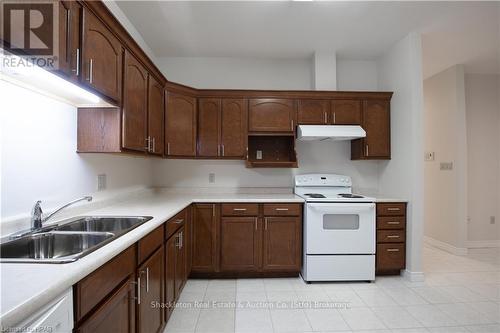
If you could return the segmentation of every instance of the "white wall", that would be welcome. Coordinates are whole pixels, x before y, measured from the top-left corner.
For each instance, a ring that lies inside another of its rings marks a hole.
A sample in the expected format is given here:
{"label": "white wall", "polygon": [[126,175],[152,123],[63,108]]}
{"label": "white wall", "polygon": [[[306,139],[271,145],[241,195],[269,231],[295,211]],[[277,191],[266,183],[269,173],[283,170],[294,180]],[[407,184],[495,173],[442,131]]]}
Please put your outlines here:
{"label": "white wall", "polygon": [[312,89],[312,75],[311,71],[312,65],[310,60],[261,59],[243,58],[197,57],[167,57],[158,59],[157,65],[169,81],[180,83],[198,88],[243,89],[263,89],[308,90]]}
{"label": "white wall", "polygon": [[151,161],[147,159],[120,156],[76,153],[77,121],[77,108],[0,80],[1,110],[1,219],[29,213],[35,200],[42,200],[44,209],[49,211],[59,205],[77,197],[95,192],[97,184],[97,174],[107,173],[108,191],[124,191],[151,185]]}
{"label": "white wall", "polygon": [[[500,75],[469,74],[465,75],[465,95],[467,128],[468,180],[468,214],[469,218],[468,229],[468,241],[500,240],[500,229],[498,220],[500,216],[500,190],[499,186],[500,182],[500,132],[499,128],[500,118],[499,89]],[[496,216],[496,224],[490,224],[490,216]]]}
{"label": "white wall", "polygon": [[[467,202],[466,180],[467,176],[467,134],[465,120],[465,103],[464,70],[463,66],[456,65],[425,80],[424,85],[425,115],[425,151],[436,153],[434,161],[425,162],[425,235],[435,240],[449,244],[454,247],[460,252],[466,247],[467,232],[466,228]],[[440,162],[453,162],[453,170],[440,170]]]}
{"label": "white wall", "polygon": [[359,60],[337,59],[337,90],[346,91],[377,91],[378,87],[377,60]]}
{"label": "white wall", "polygon": [[392,160],[380,163],[379,189],[381,193],[392,196],[405,198],[409,200],[407,220],[407,270],[411,279],[422,279],[421,252],[423,220],[422,212],[423,208],[423,190],[422,186],[423,176],[422,170],[423,140],[422,119],[423,121],[421,54],[421,39],[419,34],[410,34],[390,48],[378,61],[378,90],[395,91],[391,103],[391,140]]}

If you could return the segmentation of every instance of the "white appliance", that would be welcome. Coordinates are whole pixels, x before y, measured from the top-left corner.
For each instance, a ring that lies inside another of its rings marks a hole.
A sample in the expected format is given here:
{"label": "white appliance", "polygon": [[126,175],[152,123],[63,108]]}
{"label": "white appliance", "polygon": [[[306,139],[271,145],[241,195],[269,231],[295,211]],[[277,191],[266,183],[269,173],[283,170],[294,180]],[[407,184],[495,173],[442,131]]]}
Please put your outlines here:
{"label": "white appliance", "polygon": [[301,141],[322,141],[327,140],[340,141],[351,140],[366,137],[366,133],[364,129],[360,126],[338,125],[299,125],[297,131],[297,139]]}
{"label": "white appliance", "polygon": [[352,182],[350,177],[332,174],[307,174],[295,176],[295,193],[306,200],[303,224],[304,228],[303,239],[304,239],[302,276],[305,281],[351,281],[360,280],[373,281],[375,277],[375,259],[376,237],[375,208],[374,199],[352,193]]}

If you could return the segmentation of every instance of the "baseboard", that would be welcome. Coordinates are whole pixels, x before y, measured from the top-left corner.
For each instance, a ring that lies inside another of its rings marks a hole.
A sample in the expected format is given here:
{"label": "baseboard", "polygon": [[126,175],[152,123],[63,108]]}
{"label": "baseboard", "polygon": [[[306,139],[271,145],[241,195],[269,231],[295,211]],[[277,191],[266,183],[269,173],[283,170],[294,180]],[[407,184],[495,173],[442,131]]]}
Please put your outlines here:
{"label": "baseboard", "polygon": [[499,248],[500,246],[500,240],[484,240],[482,241],[468,241],[466,242],[467,248]]}
{"label": "baseboard", "polygon": [[455,255],[463,256],[468,254],[468,249],[466,248],[456,247],[452,245],[435,239],[427,236],[424,236],[424,242],[427,244],[445,251],[451,253]]}
{"label": "baseboard", "polygon": [[424,273],[422,272],[413,272],[405,269],[405,270],[402,271],[403,275],[403,279],[404,278],[410,282],[422,282],[425,280]]}

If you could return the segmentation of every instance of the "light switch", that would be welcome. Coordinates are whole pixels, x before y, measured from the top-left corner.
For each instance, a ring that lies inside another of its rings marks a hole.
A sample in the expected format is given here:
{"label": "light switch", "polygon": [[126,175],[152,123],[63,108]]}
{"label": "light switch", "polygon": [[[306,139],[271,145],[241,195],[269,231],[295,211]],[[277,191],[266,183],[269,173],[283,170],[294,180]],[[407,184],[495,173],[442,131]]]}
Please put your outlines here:
{"label": "light switch", "polygon": [[262,150],[257,150],[256,153],[256,158],[257,160],[261,160],[262,158]]}
{"label": "light switch", "polygon": [[209,173],[209,183],[215,183],[215,173]]}
{"label": "light switch", "polygon": [[440,165],[440,170],[444,170],[448,171],[453,169],[453,162],[441,162]]}
{"label": "light switch", "polygon": [[425,152],[424,160],[427,161],[434,161],[435,159],[435,153],[433,152]]}

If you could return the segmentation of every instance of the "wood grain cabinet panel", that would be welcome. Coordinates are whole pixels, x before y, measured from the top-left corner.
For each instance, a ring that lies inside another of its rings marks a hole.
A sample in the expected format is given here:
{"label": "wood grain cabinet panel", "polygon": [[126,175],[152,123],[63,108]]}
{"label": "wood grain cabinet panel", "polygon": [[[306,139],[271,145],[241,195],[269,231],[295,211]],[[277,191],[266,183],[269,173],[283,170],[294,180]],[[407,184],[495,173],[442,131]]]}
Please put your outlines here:
{"label": "wood grain cabinet panel", "polygon": [[221,210],[222,216],[259,216],[259,205],[251,203],[226,203],[221,205]]}
{"label": "wood grain cabinet panel", "polygon": [[174,309],[176,299],[175,290],[175,270],[176,266],[175,262],[176,258],[176,237],[170,237],[167,241],[165,247],[165,301],[166,305],[165,310],[165,317],[167,321],[169,319]]}
{"label": "wood grain cabinet panel", "polygon": [[81,48],[80,44],[81,24],[80,26],[82,6],[79,2],[73,1],[59,1],[59,19],[58,17],[59,25],[59,45],[58,68],[57,72],[63,75],[63,77],[72,81],[78,81],[80,73]]}
{"label": "wood grain cabinet panel", "polygon": [[82,82],[89,87],[119,103],[121,98],[122,78],[122,65],[123,49],[121,43],[109,29],[93,14],[87,8],[83,12],[83,37],[82,70]]}
{"label": "wood grain cabinet panel", "polygon": [[197,126],[196,105],[196,98],[178,93],[167,92],[166,96],[167,100],[165,133],[166,135],[167,157],[192,157],[196,156],[196,130]]}
{"label": "wood grain cabinet panel", "polygon": [[405,268],[406,248],[406,202],[391,202],[389,203],[376,203],[377,232],[376,267],[376,273],[380,275],[399,275],[401,270]]}
{"label": "wood grain cabinet panel", "polygon": [[186,261],[185,232],[185,228],[181,226],[181,228],[174,237],[176,238],[176,245],[175,268],[175,283],[174,281],[176,299],[179,299],[182,289],[187,279],[186,272]]}
{"label": "wood grain cabinet panel", "polygon": [[132,276],[123,282],[116,290],[93,314],[74,330],[75,332],[82,333],[107,333],[112,332],[131,333],[136,332],[135,323],[136,314],[135,309],[135,290],[133,278]]}
{"label": "wood grain cabinet panel", "polygon": [[331,104],[331,110],[330,123],[333,125],[361,125],[361,116],[362,106],[361,101],[357,100],[333,100]]}
{"label": "wood grain cabinet panel", "polygon": [[366,137],[362,139],[353,140],[351,144],[351,159],[391,159],[390,126],[390,106],[388,100],[366,100],[363,102],[362,119],[362,126],[366,132]]}
{"label": "wood grain cabinet panel", "polygon": [[328,124],[329,120],[330,108],[330,104],[329,100],[298,100],[297,119],[298,125],[324,125]]}
{"label": "wood grain cabinet panel", "polygon": [[280,270],[283,271],[298,271],[301,267],[302,242],[301,231],[301,217],[264,217],[263,257],[263,269],[270,271]]}
{"label": "wood grain cabinet panel", "polygon": [[137,245],[138,249],[138,263],[140,264],[150,256],[158,248],[162,245],[164,238],[164,227],[165,226],[161,225],[138,241]]}
{"label": "wood grain cabinet panel", "polygon": [[258,217],[223,217],[221,220],[221,247],[220,251],[221,255],[220,264],[221,271],[234,271],[238,272],[247,271],[256,271],[260,269],[261,247],[261,236],[262,230],[260,226],[260,221]]}
{"label": "wood grain cabinet panel", "polygon": [[295,118],[296,112],[295,101],[290,99],[281,99],[265,98],[261,99],[249,99],[249,132],[294,132],[296,123]]}
{"label": "wood grain cabinet panel", "polygon": [[148,73],[142,64],[132,55],[126,50],[125,57],[123,92],[122,131],[122,142],[123,148],[141,152],[145,152],[148,150],[147,135],[147,112],[148,90]]}
{"label": "wood grain cabinet panel", "polygon": [[221,156],[224,158],[239,158],[243,159],[246,157],[247,137],[248,102],[246,99],[222,99],[221,117],[221,135],[220,139],[221,151]]}
{"label": "wood grain cabinet panel", "polygon": [[160,156],[164,154],[164,103],[164,88],[153,76],[149,75],[148,78],[148,129],[149,145],[150,149],[148,153]]}
{"label": "wood grain cabinet panel", "polygon": [[192,273],[199,273],[214,272],[218,271],[218,261],[219,251],[218,240],[219,218],[218,206],[214,204],[196,204],[193,206],[192,239]]}
{"label": "wood grain cabinet panel", "polygon": [[221,105],[221,100],[216,98],[200,98],[198,101],[198,124],[197,147],[197,156],[204,157],[216,157],[220,156],[220,127]]}
{"label": "wood grain cabinet panel", "polygon": [[146,261],[138,268],[137,273],[140,283],[139,287],[140,289],[140,302],[137,303],[137,322],[138,332],[142,333],[155,332],[160,332],[163,326],[164,320],[164,311],[161,305],[164,300],[164,247],[162,246]]}

